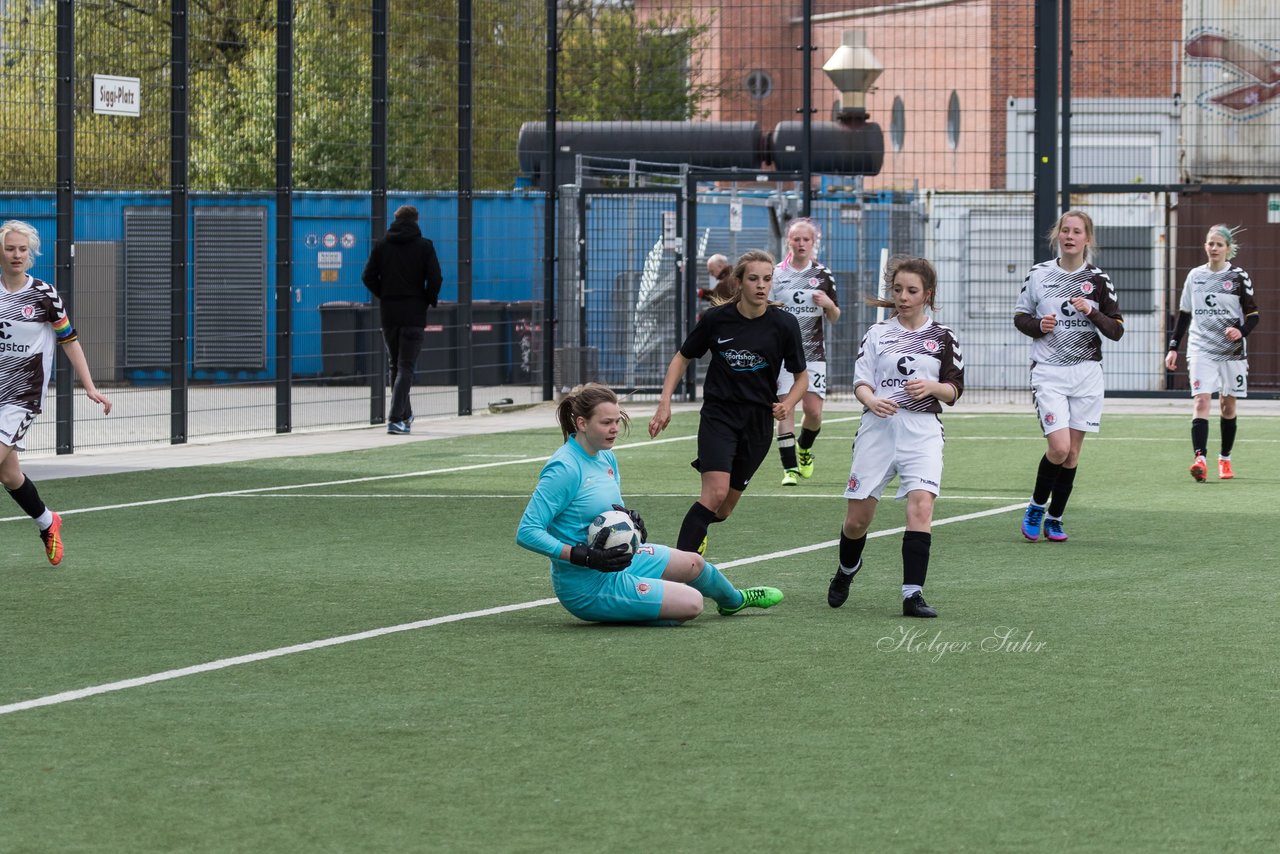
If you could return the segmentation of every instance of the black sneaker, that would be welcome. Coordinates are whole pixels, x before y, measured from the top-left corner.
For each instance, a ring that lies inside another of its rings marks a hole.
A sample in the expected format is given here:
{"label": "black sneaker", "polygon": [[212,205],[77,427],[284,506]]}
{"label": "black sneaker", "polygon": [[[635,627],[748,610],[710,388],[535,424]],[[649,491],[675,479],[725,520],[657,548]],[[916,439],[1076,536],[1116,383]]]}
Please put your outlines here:
{"label": "black sneaker", "polygon": [[845,574],[838,569],[830,582],[828,590],[828,603],[831,608],[840,608],[848,598],[850,583],[863,564],[859,561],[858,566],[854,569],[853,573]]}
{"label": "black sneaker", "polygon": [[903,600],[903,615],[908,617],[929,618],[937,617],[937,612],[925,602],[920,592],[915,592],[910,596]]}

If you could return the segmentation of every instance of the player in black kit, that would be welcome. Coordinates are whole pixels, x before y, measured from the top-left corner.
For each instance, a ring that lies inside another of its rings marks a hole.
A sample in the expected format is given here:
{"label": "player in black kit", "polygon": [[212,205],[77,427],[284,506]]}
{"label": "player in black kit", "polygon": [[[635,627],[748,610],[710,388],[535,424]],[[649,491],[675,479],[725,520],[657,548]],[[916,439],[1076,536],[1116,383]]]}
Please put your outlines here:
{"label": "player in black kit", "polygon": [[[737,294],[728,302],[708,310],[673,357],[665,377],[659,405],[649,425],[649,435],[656,438],[670,422],[672,395],[691,362],[711,351],[712,358],[706,374],[698,437],[698,457],[691,463],[701,474],[701,493],[684,518],[677,542],[678,550],[706,552],[708,525],[728,519],[771,446],[773,423],[794,410],[809,386],[799,325],[794,317],[768,301],[775,263],[770,253],[752,249],[738,258],[732,277],[738,286]],[[790,393],[780,401],[775,393],[778,376],[784,366],[795,377]]]}

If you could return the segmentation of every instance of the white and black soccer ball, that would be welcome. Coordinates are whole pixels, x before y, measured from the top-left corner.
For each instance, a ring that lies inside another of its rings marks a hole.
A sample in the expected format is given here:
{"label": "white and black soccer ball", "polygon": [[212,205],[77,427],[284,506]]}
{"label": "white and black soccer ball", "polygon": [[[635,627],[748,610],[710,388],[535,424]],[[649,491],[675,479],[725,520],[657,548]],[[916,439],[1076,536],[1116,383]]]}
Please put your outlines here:
{"label": "white and black soccer ball", "polygon": [[603,530],[610,531],[603,548],[613,548],[620,545],[626,545],[630,553],[634,555],[640,545],[640,536],[629,515],[622,511],[610,509],[604,512],[594,518],[588,527],[587,544],[594,547],[598,535]]}

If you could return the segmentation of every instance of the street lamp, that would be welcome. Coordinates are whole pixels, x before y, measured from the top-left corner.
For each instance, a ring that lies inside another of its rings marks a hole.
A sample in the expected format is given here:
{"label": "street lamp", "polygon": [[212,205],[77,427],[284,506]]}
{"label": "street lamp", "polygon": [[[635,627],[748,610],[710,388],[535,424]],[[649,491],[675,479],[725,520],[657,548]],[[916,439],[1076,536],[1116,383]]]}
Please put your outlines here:
{"label": "street lamp", "polygon": [[833,120],[849,126],[863,124],[868,116],[865,105],[866,94],[885,69],[867,45],[865,31],[849,29],[842,32],[842,43],[833,53],[822,68],[841,93],[841,97],[833,112]]}

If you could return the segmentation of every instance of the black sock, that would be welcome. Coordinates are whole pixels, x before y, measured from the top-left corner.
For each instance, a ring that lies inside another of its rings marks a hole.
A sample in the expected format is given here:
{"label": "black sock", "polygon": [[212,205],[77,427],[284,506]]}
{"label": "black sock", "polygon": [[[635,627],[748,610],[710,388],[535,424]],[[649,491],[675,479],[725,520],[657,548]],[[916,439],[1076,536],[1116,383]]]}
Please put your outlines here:
{"label": "black sock", "polygon": [[798,441],[798,446],[802,449],[811,449],[814,445],[819,434],[821,428],[815,429],[810,429],[803,426]]}
{"label": "black sock", "polygon": [[1061,465],[1050,462],[1045,454],[1039,464],[1032,500],[1036,504],[1042,506],[1046,505],[1060,475],[1063,470]]}
{"label": "black sock", "polygon": [[1196,456],[1205,456],[1208,439],[1208,420],[1201,418],[1193,418],[1192,422],[1191,433],[1193,447],[1193,451]]}
{"label": "black sock", "polygon": [[928,570],[931,542],[931,533],[907,530],[903,535],[902,548],[903,572],[903,585],[911,585],[924,586]]}
{"label": "black sock", "polygon": [[1062,468],[1054,487],[1047,511],[1047,515],[1054,518],[1061,518],[1071,494],[1077,470],[1076,468]]}
{"label": "black sock", "polygon": [[714,512],[696,501],[687,512],[681,526],[677,541],[677,549],[682,551],[696,552],[707,534],[709,525],[717,520]]}
{"label": "black sock", "polygon": [[24,480],[21,486],[13,490],[7,490],[13,499],[27,515],[34,519],[38,519],[46,511],[46,507],[32,481],[24,475]]}
{"label": "black sock", "polygon": [[856,539],[848,537],[842,529],[839,542],[839,560],[841,568],[853,569],[858,567],[867,539],[865,534]]}
{"label": "black sock", "polygon": [[777,440],[782,466],[785,470],[797,469],[798,465],[795,444],[795,437],[793,433],[787,433],[778,435]]}
{"label": "black sock", "polygon": [[1235,418],[1224,418],[1220,418],[1221,445],[1222,449],[1221,456],[1225,458],[1229,458],[1231,454],[1236,436],[1237,422]]}

